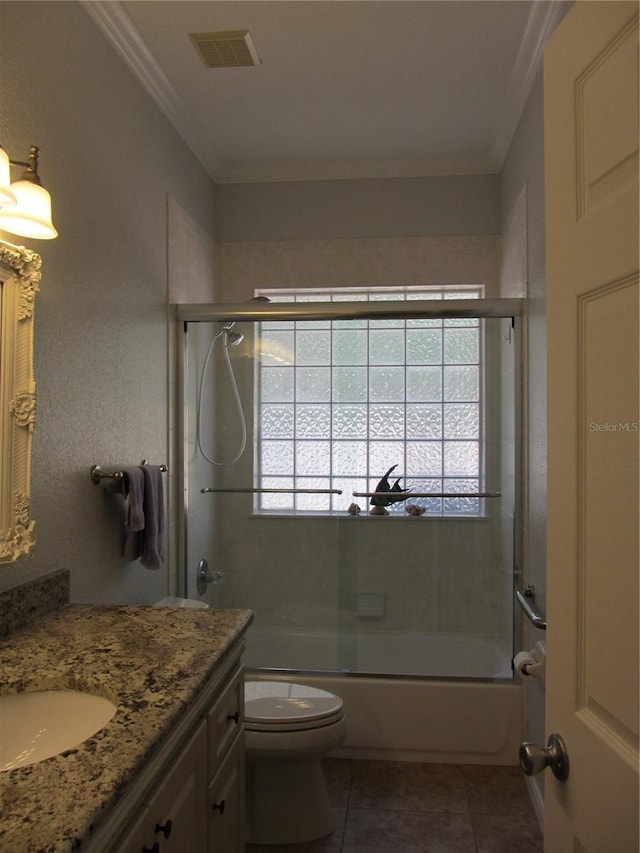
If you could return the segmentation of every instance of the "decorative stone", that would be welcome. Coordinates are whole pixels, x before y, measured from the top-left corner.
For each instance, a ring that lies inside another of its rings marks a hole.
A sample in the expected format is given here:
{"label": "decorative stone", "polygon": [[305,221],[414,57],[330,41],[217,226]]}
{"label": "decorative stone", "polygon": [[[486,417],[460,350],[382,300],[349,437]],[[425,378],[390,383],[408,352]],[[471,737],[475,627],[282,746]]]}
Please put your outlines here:
{"label": "decorative stone", "polygon": [[412,504],[408,504],[405,508],[407,514],[418,517],[425,513],[425,508]]}
{"label": "decorative stone", "polygon": [[375,505],[370,508],[369,514],[373,516],[388,516],[389,513],[383,506]]}

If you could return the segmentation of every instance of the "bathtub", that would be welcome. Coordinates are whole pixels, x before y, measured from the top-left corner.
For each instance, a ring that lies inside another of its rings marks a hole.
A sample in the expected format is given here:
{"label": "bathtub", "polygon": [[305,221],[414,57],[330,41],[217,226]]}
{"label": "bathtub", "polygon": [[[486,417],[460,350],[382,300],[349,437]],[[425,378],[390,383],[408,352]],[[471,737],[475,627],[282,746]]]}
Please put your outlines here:
{"label": "bathtub", "polygon": [[[245,661],[251,678],[297,681],[336,693],[343,699],[347,717],[347,738],[335,755],[340,757],[459,763],[518,765],[518,747],[524,738],[523,689],[512,680],[510,666],[505,665],[506,655],[482,638],[450,635],[383,634],[379,632],[359,632],[359,636],[309,632],[261,630],[253,628],[248,631]],[[357,645],[358,672],[340,671],[337,663],[351,660]],[[367,671],[377,674],[358,674]]]}

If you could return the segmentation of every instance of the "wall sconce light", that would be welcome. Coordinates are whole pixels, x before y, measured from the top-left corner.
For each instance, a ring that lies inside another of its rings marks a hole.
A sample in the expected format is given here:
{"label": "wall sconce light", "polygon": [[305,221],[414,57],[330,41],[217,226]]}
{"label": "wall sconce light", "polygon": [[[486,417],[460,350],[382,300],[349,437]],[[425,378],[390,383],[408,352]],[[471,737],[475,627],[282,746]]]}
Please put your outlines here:
{"label": "wall sconce light", "polygon": [[[24,237],[40,239],[54,239],[59,235],[52,222],[50,194],[42,185],[38,172],[38,162],[39,148],[31,145],[27,162],[10,160],[5,150],[0,147],[0,229]],[[11,165],[25,168],[20,179],[12,183],[10,177]]]}

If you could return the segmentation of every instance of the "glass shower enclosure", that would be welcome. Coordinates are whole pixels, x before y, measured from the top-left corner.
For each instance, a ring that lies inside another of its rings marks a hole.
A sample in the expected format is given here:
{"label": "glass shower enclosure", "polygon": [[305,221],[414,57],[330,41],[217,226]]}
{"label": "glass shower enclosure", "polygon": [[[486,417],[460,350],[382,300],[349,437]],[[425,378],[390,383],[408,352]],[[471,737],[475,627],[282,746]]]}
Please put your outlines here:
{"label": "glass shower enclosure", "polygon": [[244,304],[176,306],[181,330],[184,507],[183,519],[184,593],[216,607],[246,607],[255,613],[245,660],[249,669],[471,679],[510,679],[514,642],[514,586],[519,569],[520,300],[482,299],[464,288],[443,292],[400,291],[321,293],[268,292]]}

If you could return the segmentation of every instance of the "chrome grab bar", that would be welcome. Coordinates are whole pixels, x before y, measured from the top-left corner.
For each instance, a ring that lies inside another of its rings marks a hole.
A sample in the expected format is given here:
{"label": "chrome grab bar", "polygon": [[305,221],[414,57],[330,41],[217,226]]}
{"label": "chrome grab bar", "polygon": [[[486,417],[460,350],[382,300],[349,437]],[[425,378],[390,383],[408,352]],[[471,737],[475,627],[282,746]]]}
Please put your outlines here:
{"label": "chrome grab bar", "polygon": [[342,491],[338,489],[316,489],[294,488],[257,488],[208,487],[200,489],[201,493],[227,493],[250,494],[274,493],[291,494],[342,494]]}
{"label": "chrome grab bar", "polygon": [[397,501],[401,495],[403,500],[414,498],[494,498],[501,497],[501,493],[497,492],[475,492],[471,493],[449,492],[442,492],[438,493],[432,492],[402,492],[384,491],[382,492],[353,492],[352,497],[383,497],[387,498],[392,497]]}
{"label": "chrome grab bar", "polygon": [[516,590],[516,599],[522,608],[527,617],[535,627],[541,630],[546,630],[547,624],[545,617],[535,605],[535,588],[533,584],[529,584],[524,591]]}

